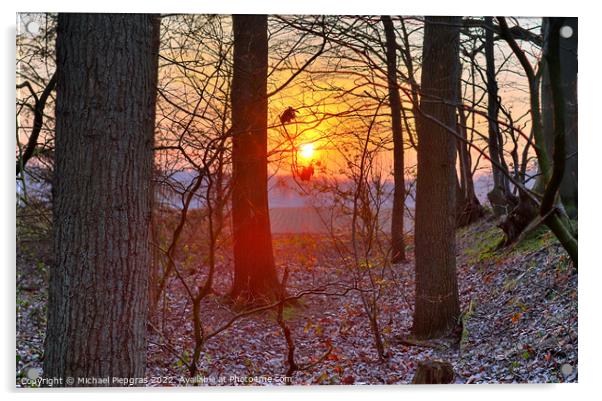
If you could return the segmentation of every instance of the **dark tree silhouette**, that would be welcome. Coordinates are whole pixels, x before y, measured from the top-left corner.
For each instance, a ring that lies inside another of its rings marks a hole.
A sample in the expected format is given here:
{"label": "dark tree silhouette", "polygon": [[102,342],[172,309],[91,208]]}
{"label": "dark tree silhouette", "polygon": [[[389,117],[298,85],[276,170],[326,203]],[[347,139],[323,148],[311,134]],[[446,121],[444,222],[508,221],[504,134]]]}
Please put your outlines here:
{"label": "dark tree silhouette", "polygon": [[[560,187],[560,196],[567,213],[572,218],[577,218],[578,192],[578,160],[577,156],[578,132],[578,114],[577,81],[578,62],[577,58],[578,40],[578,20],[575,16],[571,18],[564,18],[563,25],[572,28],[572,36],[565,38],[559,37],[559,59],[562,90],[564,98],[565,150],[565,171]],[[551,158],[553,157],[554,133],[554,109],[552,91],[552,85],[550,81],[549,68],[545,62],[542,86],[542,109],[543,131],[546,138],[546,150]],[[549,32],[550,18],[543,18],[544,37]]]}
{"label": "dark tree silhouette", "polygon": [[48,320],[44,365],[45,376],[58,378],[75,377],[76,382],[63,384],[81,386],[86,384],[77,381],[77,377],[144,377],[146,361],[146,336],[149,252],[148,234],[151,215],[151,186],[159,30],[159,18],[151,15],[113,14],[60,14],[58,19],[56,137],[54,200],[54,248],[56,262],[50,273]]}
{"label": "dark tree silhouette", "polygon": [[387,74],[389,101],[391,113],[391,120],[393,140],[394,169],[393,173],[394,177],[394,184],[393,205],[391,223],[392,262],[397,263],[405,260],[404,227],[404,204],[405,196],[404,163],[403,135],[401,113],[401,102],[397,80],[397,60],[396,56],[397,48],[393,23],[390,16],[382,16],[381,19],[385,30],[386,46]]}
{"label": "dark tree silhouette", "polygon": [[457,130],[462,139],[457,141],[459,178],[456,185],[456,221],[457,227],[463,227],[473,223],[485,215],[485,211],[476,195],[472,169],[472,163],[467,126],[467,119],[465,111],[463,107],[463,100],[461,94],[461,74],[458,74],[457,113]]}
{"label": "dark tree silhouette", "polygon": [[[567,104],[566,89],[563,83],[561,53],[561,39],[560,32],[564,24],[564,17],[549,18],[549,25],[545,40],[544,57],[548,66],[554,115],[552,157],[553,167],[549,179],[546,184],[539,212],[545,222],[555,234],[570,256],[575,269],[578,265],[578,246],[576,232],[565,216],[559,215],[554,205],[557,201],[558,196],[566,170],[567,158],[567,146],[566,134],[567,124],[566,120],[567,114],[565,110]],[[576,100],[571,93],[568,99]]]}
{"label": "dark tree silhouette", "polygon": [[496,74],[494,47],[494,30],[492,17],[485,17],[484,21],[485,25],[485,34],[484,49],[486,60],[487,110],[488,118],[488,142],[489,156],[492,163],[492,171],[494,187],[488,194],[488,198],[496,215],[501,216],[507,214],[516,203],[511,193],[509,181],[502,170],[497,166],[505,166],[503,150],[503,143],[498,122],[499,111],[500,107]]}
{"label": "dark tree silhouette", "polygon": [[456,139],[443,127],[422,114],[428,115],[448,127],[456,127],[456,113],[454,102],[457,98],[457,81],[459,72],[459,30],[461,19],[457,17],[427,17],[425,24],[421,86],[422,93],[417,127],[418,141],[418,164],[415,235],[416,279],[416,296],[413,327],[413,334],[420,339],[444,335],[457,323],[459,308],[455,255],[455,220],[456,174],[455,169]]}
{"label": "dark tree silhouette", "polygon": [[235,273],[231,296],[246,303],[260,302],[277,296],[279,292],[279,284],[274,263],[270,225],[267,188],[267,70],[268,56],[267,15],[233,15],[234,43],[233,75],[231,92],[233,145],[232,154],[233,167],[232,188],[232,207]]}

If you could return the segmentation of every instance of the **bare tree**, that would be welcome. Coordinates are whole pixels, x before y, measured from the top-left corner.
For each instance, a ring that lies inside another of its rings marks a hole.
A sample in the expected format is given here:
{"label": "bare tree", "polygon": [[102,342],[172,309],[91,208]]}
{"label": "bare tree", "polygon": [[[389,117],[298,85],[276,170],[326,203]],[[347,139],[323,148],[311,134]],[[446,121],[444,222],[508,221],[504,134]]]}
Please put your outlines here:
{"label": "bare tree", "polygon": [[54,119],[56,75],[55,51],[56,25],[57,14],[49,13],[23,13],[18,16],[20,23],[26,26],[33,24],[39,27],[38,32],[31,32],[26,28],[17,30],[17,60],[16,79],[17,83],[16,120],[16,175],[19,201],[31,205],[36,202],[49,197],[46,190],[51,184],[54,144]]}
{"label": "bare tree", "polygon": [[498,216],[506,215],[515,202],[512,198],[508,179],[504,174],[496,165],[505,166],[503,143],[498,120],[500,105],[496,76],[494,46],[494,37],[492,17],[485,17],[485,32],[484,49],[486,61],[486,71],[488,126],[488,145],[489,155],[492,161],[492,172],[494,184],[494,188],[488,194],[488,198],[492,206],[494,213]]}
{"label": "bare tree", "polygon": [[396,55],[397,49],[394,26],[390,16],[381,16],[385,32],[386,40],[387,78],[389,97],[389,102],[391,113],[391,124],[393,140],[393,152],[394,182],[393,205],[391,223],[392,263],[397,263],[405,260],[404,227],[405,200],[404,159],[404,147],[401,113],[401,101],[399,93],[397,78],[397,59]]}
{"label": "bare tree", "polygon": [[[470,144],[471,142],[468,133],[468,122],[462,94],[462,80],[461,74],[458,74],[457,125],[457,130],[461,139],[457,141],[458,157],[459,161],[458,165],[459,179],[457,180],[456,203],[456,221],[457,227],[461,227],[466,226],[480,219],[485,213],[484,209],[476,195],[473,176],[473,167]],[[462,66],[460,60],[458,60],[460,70]]]}
{"label": "bare tree", "polygon": [[[541,175],[538,181],[536,190],[543,193],[541,201],[535,196],[522,189],[521,194],[526,201],[520,201],[503,225],[513,227],[514,239],[520,238],[520,234],[527,231],[531,227],[536,226],[543,222],[550,228],[568,253],[576,268],[578,264],[578,254],[577,233],[563,208],[556,206],[557,191],[564,174],[565,164],[565,135],[564,116],[557,116],[565,111],[559,104],[564,96],[562,88],[558,52],[560,27],[556,26],[547,36],[551,43],[544,50],[544,56],[550,68],[550,80],[552,87],[552,94],[554,101],[554,153],[551,158],[545,148],[546,141],[543,130],[541,112],[540,84],[541,70],[535,71],[529,60],[516,41],[504,17],[497,17],[502,35],[519,61],[524,70],[528,80],[532,122],[532,134],[534,138],[534,146]],[[562,127],[557,127],[558,123],[562,123]],[[510,231],[505,227],[506,232]]]}

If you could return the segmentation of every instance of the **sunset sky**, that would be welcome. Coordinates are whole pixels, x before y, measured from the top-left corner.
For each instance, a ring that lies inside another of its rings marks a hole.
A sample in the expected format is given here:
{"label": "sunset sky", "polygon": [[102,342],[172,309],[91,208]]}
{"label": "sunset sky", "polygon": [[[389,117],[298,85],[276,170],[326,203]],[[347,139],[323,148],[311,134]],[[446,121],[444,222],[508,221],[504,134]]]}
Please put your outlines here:
{"label": "sunset sky", "polygon": [[[386,98],[386,81],[381,70],[366,67],[365,60],[349,50],[327,44],[322,54],[303,72],[299,74],[284,88],[269,99],[269,135],[270,169],[275,174],[291,174],[292,164],[304,165],[319,161],[328,174],[339,175],[347,169],[349,160],[353,160],[363,146],[368,130],[372,124],[370,148],[379,148],[377,159],[383,171],[391,171],[392,149],[388,104],[377,104],[376,98]],[[229,125],[229,109],[223,101],[229,96],[228,77],[223,74],[230,69],[232,43],[224,41],[231,29],[230,16],[187,16],[184,21],[166,17],[162,23],[162,49],[160,63],[160,93],[157,111],[157,144],[170,144],[181,134],[183,127],[180,120],[190,121],[190,112],[195,113],[184,142],[189,144],[194,155],[194,143],[225,131]],[[268,92],[280,87],[315,53],[322,43],[321,39],[308,35],[301,41],[298,33],[283,25],[277,17],[272,17],[270,27],[270,67],[268,81]],[[521,67],[507,46],[498,40],[496,46],[499,92],[503,105],[511,114],[517,127],[529,134],[528,95]],[[21,41],[39,40],[26,29],[28,22],[37,21],[43,28],[44,16],[23,16],[20,25]],[[468,125],[475,128],[474,136],[487,135],[487,121],[482,117],[473,113],[468,115]],[[465,103],[475,100],[480,110],[485,111],[486,101],[483,90],[475,92],[463,92]],[[483,87],[482,72],[471,71],[464,62],[463,79]],[[410,145],[405,125],[404,134],[406,141],[405,164],[408,169],[416,164],[416,154]],[[49,75],[54,71],[54,62],[48,57],[31,61],[32,64],[44,67],[37,73]],[[289,106],[297,110],[296,119],[283,128],[278,117]],[[407,116],[411,116],[411,104],[405,94],[410,91],[409,83],[401,82],[401,96]],[[416,57],[420,57],[421,31],[411,30],[410,39]],[[488,171],[490,164],[473,149],[473,162],[478,162],[478,170]],[[158,152],[157,159],[177,168],[178,162],[169,162],[169,152]],[[301,56],[285,58],[292,48],[308,48]],[[537,19],[519,19],[521,26],[530,27],[539,25]],[[190,33],[197,31],[209,38],[196,44]],[[30,124],[31,116],[24,112],[19,121],[25,128]],[[422,23],[417,19],[408,19],[408,27],[418,27]],[[404,75],[408,72],[398,56],[399,71]],[[420,68],[416,65],[415,80],[420,83]],[[484,55],[478,54],[477,60],[484,69]],[[408,123],[414,137],[414,122],[411,118]],[[20,131],[20,141],[26,140],[26,131]],[[486,146],[486,141],[475,141],[483,150]],[[25,88],[18,90],[19,96],[27,96]],[[470,38],[462,37],[468,47]],[[525,48],[530,50],[530,44],[522,42]],[[506,143],[506,149],[512,148],[513,143]],[[218,64],[223,71],[215,72]],[[374,23],[377,30],[382,28]]]}

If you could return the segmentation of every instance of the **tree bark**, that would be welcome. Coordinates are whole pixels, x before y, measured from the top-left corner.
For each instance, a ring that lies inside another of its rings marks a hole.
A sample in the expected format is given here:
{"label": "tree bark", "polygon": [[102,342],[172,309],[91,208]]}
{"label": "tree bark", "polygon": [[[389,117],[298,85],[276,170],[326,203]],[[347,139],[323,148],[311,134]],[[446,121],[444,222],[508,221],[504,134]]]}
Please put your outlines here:
{"label": "tree bark", "polygon": [[404,238],[405,187],[404,174],[404,147],[401,114],[401,107],[402,107],[397,80],[397,70],[396,43],[394,27],[390,16],[382,16],[381,19],[385,30],[386,42],[387,76],[388,86],[389,102],[391,113],[391,123],[393,139],[393,167],[394,185],[393,204],[391,224],[391,258],[393,263],[397,263],[406,260]]}
{"label": "tree bark", "polygon": [[[116,14],[59,14],[57,40],[57,82],[55,180],[53,188],[54,245],[56,262],[50,273],[47,333],[44,364],[45,377],[63,378],[63,386],[117,385],[113,383],[79,382],[78,378],[122,377],[143,378],[145,374],[149,251],[149,230],[152,197],[151,188],[159,32],[159,18],[152,15]],[[67,382],[66,377],[74,377],[75,383]]]}
{"label": "tree bark", "polygon": [[274,263],[268,205],[267,178],[267,68],[268,56],[267,15],[233,15],[234,47],[233,76],[231,93],[232,105],[233,159],[232,204],[235,273],[231,296],[246,303],[264,302],[266,298],[275,299],[279,293],[279,284]]}
{"label": "tree bark", "polygon": [[455,170],[456,140],[442,127],[422,115],[430,115],[449,127],[456,127],[456,110],[453,104],[457,98],[457,83],[459,71],[459,29],[461,22],[460,17],[427,17],[425,23],[421,88],[422,92],[420,108],[422,112],[418,117],[418,166],[415,233],[416,279],[416,296],[413,327],[413,334],[418,338],[431,338],[447,334],[457,323],[459,308],[455,255],[455,226],[456,174]]}

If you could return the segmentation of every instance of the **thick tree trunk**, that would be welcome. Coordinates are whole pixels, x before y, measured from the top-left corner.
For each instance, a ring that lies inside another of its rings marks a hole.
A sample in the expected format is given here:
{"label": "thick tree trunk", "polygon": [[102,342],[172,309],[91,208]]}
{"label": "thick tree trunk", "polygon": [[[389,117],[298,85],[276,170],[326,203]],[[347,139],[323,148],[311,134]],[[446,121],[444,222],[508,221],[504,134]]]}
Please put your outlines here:
{"label": "thick tree trunk", "polygon": [[[158,17],[152,15],[112,14],[60,14],[58,18],[56,136],[54,199],[54,232],[56,264],[50,274],[48,321],[44,366],[46,377],[63,378],[63,385],[99,385],[91,382],[77,382],[78,378],[113,377],[141,378],[145,376],[149,249],[149,225],[151,218],[151,187],[159,31]],[[66,377],[74,377],[75,383],[66,382]]]}
{"label": "thick tree trunk", "polygon": [[397,66],[395,33],[393,23],[390,16],[382,16],[381,19],[385,30],[386,42],[387,75],[388,85],[389,101],[391,113],[391,122],[394,148],[393,152],[394,166],[393,172],[394,182],[393,207],[392,211],[391,230],[392,262],[397,263],[406,260],[404,238],[405,187],[404,174],[404,147],[401,114],[401,102],[397,80]]}
{"label": "thick tree trunk", "polygon": [[232,100],[233,164],[232,201],[234,252],[235,273],[231,296],[246,303],[262,302],[267,298],[276,298],[280,290],[274,263],[268,205],[267,180],[267,71],[268,54],[267,15],[233,15],[234,43],[234,59],[231,95]]}
{"label": "thick tree trunk", "polygon": [[[455,220],[456,176],[455,167],[456,139],[441,126],[420,115],[418,121],[418,165],[415,236],[416,274],[416,296],[413,327],[413,334],[420,339],[444,335],[458,323],[459,307],[455,255]],[[453,104],[457,97],[457,81],[459,72],[459,29],[461,21],[460,17],[426,17],[423,52],[421,112],[435,118],[449,127],[456,127],[456,110]]]}
{"label": "thick tree trunk", "polygon": [[488,105],[488,146],[490,159],[492,160],[492,172],[494,184],[494,188],[488,195],[493,211],[496,216],[501,216],[509,213],[513,205],[511,199],[512,197],[507,177],[504,174],[496,165],[505,165],[503,151],[503,144],[499,127],[498,120],[499,108],[498,89],[496,77],[494,47],[493,26],[492,17],[485,17],[485,41],[484,46],[486,61],[486,69]]}
{"label": "thick tree trunk", "polygon": [[[576,218],[578,209],[578,159],[577,155],[578,133],[577,73],[578,69],[577,51],[578,47],[578,18],[565,18],[563,24],[572,28],[573,32],[570,38],[560,38],[559,54],[562,88],[564,97],[565,147],[565,172],[560,187],[561,200],[570,218]],[[554,113],[553,100],[550,79],[547,65],[544,63],[542,90],[542,110],[543,130],[545,138],[546,150],[551,160],[553,154],[554,134]],[[548,28],[548,19],[544,18],[543,27],[545,32]]]}

